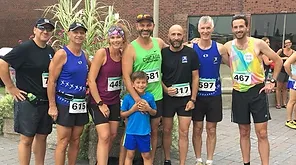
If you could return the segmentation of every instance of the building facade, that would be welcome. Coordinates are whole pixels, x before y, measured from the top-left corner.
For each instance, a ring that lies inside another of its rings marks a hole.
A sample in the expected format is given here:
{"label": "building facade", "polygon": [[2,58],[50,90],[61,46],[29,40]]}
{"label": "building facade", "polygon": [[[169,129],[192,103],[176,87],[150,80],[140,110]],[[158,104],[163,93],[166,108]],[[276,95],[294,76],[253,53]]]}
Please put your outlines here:
{"label": "building facade", "polygon": [[[223,43],[232,39],[230,22],[233,15],[242,13],[247,15],[250,21],[250,35],[259,38],[266,36],[270,37],[273,49],[277,49],[281,47],[283,37],[291,39],[294,44],[296,44],[296,0],[250,0],[221,0],[217,1],[213,0],[189,0],[185,1],[175,0],[159,0],[159,36],[167,42],[167,34],[169,27],[175,24],[181,24],[187,31],[186,40],[194,37],[198,37],[196,29],[196,25],[201,15],[209,15],[214,18],[215,28],[213,38]],[[41,16],[42,12],[35,9],[56,3],[58,0],[37,1],[39,0],[1,0],[0,5],[2,11],[0,17],[0,47],[7,46],[16,46],[18,39],[25,40],[32,34],[32,27],[36,19]],[[109,5],[114,5],[116,12],[118,12],[121,18],[128,20],[131,25],[134,25],[136,16],[141,13],[153,14],[153,0],[96,0]],[[133,29],[133,36],[137,36],[135,30]]]}

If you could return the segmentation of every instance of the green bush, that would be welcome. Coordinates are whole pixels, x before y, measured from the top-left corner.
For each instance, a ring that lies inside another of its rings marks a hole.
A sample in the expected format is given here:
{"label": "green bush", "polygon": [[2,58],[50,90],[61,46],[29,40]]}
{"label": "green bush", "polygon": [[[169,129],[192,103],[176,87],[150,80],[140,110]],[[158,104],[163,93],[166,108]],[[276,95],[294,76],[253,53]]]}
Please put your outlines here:
{"label": "green bush", "polygon": [[14,108],[13,103],[14,105],[13,101],[13,97],[9,94],[6,94],[5,96],[0,99],[0,134],[3,134],[3,119],[6,118],[12,118],[13,116],[13,106]]}

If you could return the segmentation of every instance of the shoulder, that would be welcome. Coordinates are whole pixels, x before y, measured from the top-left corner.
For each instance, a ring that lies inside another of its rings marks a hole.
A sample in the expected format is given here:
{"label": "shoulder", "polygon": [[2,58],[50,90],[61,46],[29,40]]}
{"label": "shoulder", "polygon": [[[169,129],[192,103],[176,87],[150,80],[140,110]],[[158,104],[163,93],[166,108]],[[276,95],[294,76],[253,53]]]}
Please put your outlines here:
{"label": "shoulder", "polygon": [[184,47],[182,51],[191,55],[195,55],[196,53],[196,52],[193,48],[189,47],[186,45],[184,45]]}
{"label": "shoulder", "polygon": [[160,38],[155,38],[157,41],[161,49],[169,46]]}
{"label": "shoulder", "polygon": [[94,58],[96,58],[96,56],[101,56],[99,57],[106,56],[106,52],[105,48],[100,48],[102,49],[97,50],[95,54]]}
{"label": "shoulder", "polygon": [[60,49],[55,53],[54,58],[54,59],[58,59],[56,60],[61,59],[65,59],[67,56],[67,54],[65,50],[64,49]]}
{"label": "shoulder", "polygon": [[129,94],[126,94],[123,99],[126,100],[131,100],[132,98],[133,97]]}
{"label": "shoulder", "polygon": [[124,49],[123,54],[127,53],[128,54],[134,53],[135,51],[134,47],[132,43],[135,42],[137,41],[134,40],[133,42],[127,45],[128,46]]}

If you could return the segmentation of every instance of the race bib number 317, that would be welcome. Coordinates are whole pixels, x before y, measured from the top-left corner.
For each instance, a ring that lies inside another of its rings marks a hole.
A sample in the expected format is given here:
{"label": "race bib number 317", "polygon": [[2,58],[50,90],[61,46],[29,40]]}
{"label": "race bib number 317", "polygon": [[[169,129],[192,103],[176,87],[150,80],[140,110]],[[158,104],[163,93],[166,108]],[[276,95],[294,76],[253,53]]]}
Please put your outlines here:
{"label": "race bib number 317", "polygon": [[251,74],[249,73],[234,73],[233,76],[233,80],[237,82],[238,84],[242,84],[249,85],[251,84]]}
{"label": "race bib number 317", "polygon": [[175,84],[171,86],[174,87],[176,90],[176,94],[173,96],[178,97],[190,96],[191,95],[191,91],[189,83],[185,83],[181,84]]}

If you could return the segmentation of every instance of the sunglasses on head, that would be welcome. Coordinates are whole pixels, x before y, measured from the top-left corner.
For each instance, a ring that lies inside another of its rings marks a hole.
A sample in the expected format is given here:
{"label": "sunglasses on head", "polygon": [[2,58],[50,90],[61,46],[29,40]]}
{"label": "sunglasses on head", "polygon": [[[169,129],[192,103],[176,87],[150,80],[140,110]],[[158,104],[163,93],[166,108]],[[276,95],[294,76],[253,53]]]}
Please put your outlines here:
{"label": "sunglasses on head", "polygon": [[148,14],[139,14],[137,17],[137,19],[148,18],[152,18],[152,16]]}
{"label": "sunglasses on head", "polygon": [[37,28],[42,31],[46,31],[45,30],[48,32],[51,32],[55,29],[51,27],[47,27],[42,25],[38,25]]}
{"label": "sunglasses on head", "polygon": [[124,32],[122,28],[115,26],[111,27],[108,31],[108,36],[117,35],[121,35],[119,36],[124,37]]}

